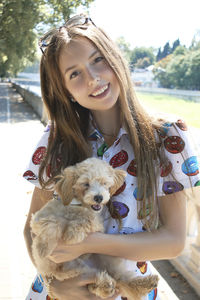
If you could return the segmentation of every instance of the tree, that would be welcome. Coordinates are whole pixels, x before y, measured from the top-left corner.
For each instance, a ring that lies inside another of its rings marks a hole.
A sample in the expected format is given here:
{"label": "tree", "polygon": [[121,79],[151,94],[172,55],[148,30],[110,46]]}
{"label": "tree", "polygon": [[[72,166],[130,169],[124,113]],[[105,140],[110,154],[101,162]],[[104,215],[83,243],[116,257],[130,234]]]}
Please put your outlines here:
{"label": "tree", "polygon": [[125,40],[123,36],[122,36],[118,38],[117,38],[116,42],[121,51],[128,63],[130,63],[131,53],[130,44],[127,42]]}
{"label": "tree", "polygon": [[163,58],[167,56],[172,53],[171,48],[169,42],[167,42],[164,46],[164,48],[162,54],[162,58]]}
{"label": "tree", "polygon": [[178,46],[180,46],[180,40],[178,39],[174,41],[172,47],[171,52],[173,53]]}
{"label": "tree", "polygon": [[160,47],[158,50],[158,52],[156,56],[156,61],[160,61],[162,58],[162,52]]}
{"label": "tree", "polygon": [[27,62],[34,61],[36,56],[37,42],[38,31],[41,35],[42,28],[46,28],[53,25],[56,26],[63,23],[65,19],[75,12],[76,8],[81,5],[88,7],[93,0],[16,0],[1,0],[0,7],[0,76],[2,77],[10,75],[15,75],[27,65]]}
{"label": "tree", "polygon": [[138,47],[134,48],[131,54],[130,63],[131,63],[131,67],[133,70],[136,66],[139,59],[141,63],[141,59],[148,58],[148,64],[146,59],[145,67],[146,67],[153,64],[155,60],[155,56],[153,52],[153,49],[151,48],[139,47],[141,48]]}

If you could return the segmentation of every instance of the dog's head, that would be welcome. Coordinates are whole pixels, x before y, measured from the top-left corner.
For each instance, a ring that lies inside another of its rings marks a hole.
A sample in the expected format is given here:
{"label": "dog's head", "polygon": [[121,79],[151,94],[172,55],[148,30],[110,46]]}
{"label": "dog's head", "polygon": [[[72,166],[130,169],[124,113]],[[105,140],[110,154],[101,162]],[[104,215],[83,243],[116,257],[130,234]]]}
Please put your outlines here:
{"label": "dog's head", "polygon": [[74,166],[66,167],[60,176],[55,188],[62,200],[64,205],[68,205],[74,198],[80,201],[82,205],[91,209],[95,211],[100,212],[105,204],[109,201],[110,197],[123,185],[126,175],[125,171],[117,169],[113,169],[109,164],[96,158],[89,158],[80,163],[78,163]]}

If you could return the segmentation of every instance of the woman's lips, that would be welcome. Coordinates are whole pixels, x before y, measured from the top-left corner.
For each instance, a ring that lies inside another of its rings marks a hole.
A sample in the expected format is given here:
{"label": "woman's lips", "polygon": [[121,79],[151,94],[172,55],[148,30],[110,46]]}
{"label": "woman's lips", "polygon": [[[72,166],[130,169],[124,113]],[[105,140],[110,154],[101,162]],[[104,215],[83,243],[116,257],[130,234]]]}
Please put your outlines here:
{"label": "woman's lips", "polygon": [[[101,98],[105,97],[108,93],[110,88],[110,84],[111,83],[107,84],[107,88],[106,86],[104,86],[98,90],[104,89],[102,88],[106,87],[106,89],[101,93],[95,96],[95,95],[90,94],[91,97],[96,98]],[[95,93],[96,93],[99,91],[97,90]]]}

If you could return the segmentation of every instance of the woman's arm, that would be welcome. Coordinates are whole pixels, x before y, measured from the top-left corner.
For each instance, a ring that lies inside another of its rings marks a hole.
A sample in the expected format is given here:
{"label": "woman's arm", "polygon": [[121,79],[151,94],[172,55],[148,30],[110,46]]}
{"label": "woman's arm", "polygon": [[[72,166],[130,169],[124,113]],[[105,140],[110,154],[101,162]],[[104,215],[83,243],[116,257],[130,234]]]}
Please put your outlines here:
{"label": "woman's arm", "polygon": [[40,209],[51,199],[52,199],[53,193],[52,191],[48,191],[42,190],[36,187],[35,188],[33,194],[29,211],[25,225],[24,230],[24,236],[28,252],[32,262],[35,266],[35,263],[33,259],[31,247],[32,245],[32,239],[30,227],[31,215]]}
{"label": "woman's arm", "polygon": [[177,193],[161,197],[158,200],[160,216],[162,226],[157,230],[150,232],[141,232],[129,235],[103,235],[99,232],[95,237],[89,236],[86,242],[85,249],[89,248],[91,244],[94,253],[107,254],[117,256],[136,261],[154,260],[174,258],[180,254],[184,248],[186,236],[186,205],[187,195],[185,191],[182,191]]}
{"label": "woman's arm", "polygon": [[158,201],[160,217],[162,225],[159,229],[151,232],[143,232],[127,235],[108,234],[98,233],[92,233],[80,244],[67,246],[62,243],[52,254],[50,258],[56,262],[67,260],[71,260],[85,253],[94,253],[103,254],[121,257],[135,261],[156,260],[173,258],[179,255],[184,248],[186,236],[186,211],[187,191],[182,191],[169,195],[159,197]]}

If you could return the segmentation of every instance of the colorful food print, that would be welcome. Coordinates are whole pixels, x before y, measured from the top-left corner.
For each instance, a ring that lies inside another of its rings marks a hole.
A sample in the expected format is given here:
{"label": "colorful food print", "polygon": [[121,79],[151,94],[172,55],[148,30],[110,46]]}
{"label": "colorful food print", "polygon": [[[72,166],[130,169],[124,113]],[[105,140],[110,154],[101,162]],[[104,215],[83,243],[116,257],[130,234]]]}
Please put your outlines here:
{"label": "colorful food print", "polygon": [[36,175],[30,170],[27,170],[23,175],[24,178],[29,181],[33,180],[37,180],[38,179]]}
{"label": "colorful food print", "polygon": [[160,175],[161,177],[165,177],[169,175],[172,170],[172,164],[169,160],[166,165],[161,165],[161,174]]}
{"label": "colorful food print", "polygon": [[111,158],[110,162],[109,162],[112,167],[114,168],[119,167],[125,164],[128,160],[128,153],[124,150],[122,150],[116,154]]}
{"label": "colorful food print", "polygon": [[177,119],[176,125],[183,131],[187,131],[188,129],[186,124],[183,120],[179,119],[178,121]]}
{"label": "colorful food print", "polygon": [[32,157],[32,160],[33,164],[38,165],[40,164],[43,158],[46,153],[46,147],[38,147],[34,153]]}
{"label": "colorful food print", "polygon": [[41,277],[37,276],[35,281],[34,282],[32,286],[32,290],[37,293],[41,293],[43,290],[43,282],[40,280],[42,280]]}
{"label": "colorful food print", "polygon": [[165,139],[164,144],[165,147],[167,151],[174,154],[181,153],[183,150],[185,146],[185,143],[180,136],[169,136],[169,137]]}
{"label": "colorful food print", "polygon": [[182,165],[182,169],[183,173],[187,175],[188,176],[194,176],[198,174],[199,172],[199,167],[198,163],[197,156],[193,156],[184,161],[184,163]]}
{"label": "colorful food print", "polygon": [[108,149],[108,145],[105,143],[104,143],[100,146],[102,147],[99,147],[97,151],[97,155],[100,157],[103,157],[104,152]]}
{"label": "colorful food print", "polygon": [[114,209],[112,212],[110,209],[110,213],[112,217],[112,218],[117,219],[119,214],[121,216],[121,218],[125,218],[128,214],[129,213],[129,209],[127,205],[121,202],[115,201],[113,201],[112,203],[113,205]]}
{"label": "colorful food print", "polygon": [[127,169],[128,174],[132,175],[133,176],[137,176],[137,167],[136,160],[132,160]]}
{"label": "colorful food print", "polygon": [[114,195],[113,193],[113,196],[117,196],[118,195],[124,191],[126,187],[126,182],[124,182],[124,183],[115,193]]}
{"label": "colorful food print", "polygon": [[165,182],[164,183],[162,189],[165,194],[171,194],[175,192],[182,191],[184,188],[184,186],[180,183],[176,181],[167,181]]}
{"label": "colorful food print", "polygon": [[137,264],[136,264],[138,268],[139,268],[141,273],[144,274],[147,272],[147,264],[144,260],[143,262],[137,262]]}

